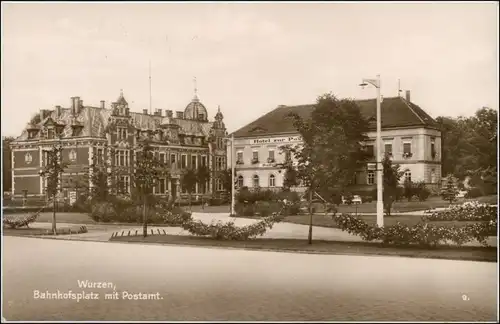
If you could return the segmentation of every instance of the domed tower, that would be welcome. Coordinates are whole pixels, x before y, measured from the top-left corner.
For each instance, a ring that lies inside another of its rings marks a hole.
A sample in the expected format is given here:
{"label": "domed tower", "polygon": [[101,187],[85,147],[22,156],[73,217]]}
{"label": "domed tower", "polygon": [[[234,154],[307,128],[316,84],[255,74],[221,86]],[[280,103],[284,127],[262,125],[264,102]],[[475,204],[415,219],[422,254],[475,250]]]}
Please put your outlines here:
{"label": "domed tower", "polygon": [[206,122],[208,121],[208,117],[207,110],[203,104],[200,101],[197,95],[196,80],[195,81],[195,87],[194,92],[195,90],[194,96],[192,100],[186,107],[184,113],[184,117],[185,119],[196,120]]}

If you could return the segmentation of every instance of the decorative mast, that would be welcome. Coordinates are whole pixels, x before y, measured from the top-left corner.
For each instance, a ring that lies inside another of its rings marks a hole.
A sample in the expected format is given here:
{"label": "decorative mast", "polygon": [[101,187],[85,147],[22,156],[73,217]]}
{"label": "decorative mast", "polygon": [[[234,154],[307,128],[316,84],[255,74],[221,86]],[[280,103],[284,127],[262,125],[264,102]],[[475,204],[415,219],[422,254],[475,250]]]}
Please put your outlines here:
{"label": "decorative mast", "polygon": [[402,96],[401,95],[402,90],[401,89],[400,79],[398,79],[398,97]]}
{"label": "decorative mast", "polygon": [[151,80],[151,61],[149,61],[149,98],[150,96],[149,105],[149,111],[152,116],[152,97]]}

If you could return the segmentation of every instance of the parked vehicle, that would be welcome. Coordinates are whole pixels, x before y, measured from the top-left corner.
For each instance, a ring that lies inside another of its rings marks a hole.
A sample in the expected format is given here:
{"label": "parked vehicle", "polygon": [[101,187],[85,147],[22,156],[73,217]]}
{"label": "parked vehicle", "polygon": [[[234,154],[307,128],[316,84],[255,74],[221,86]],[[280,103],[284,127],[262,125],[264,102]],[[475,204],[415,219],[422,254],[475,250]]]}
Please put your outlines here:
{"label": "parked vehicle", "polygon": [[[361,196],[357,195],[354,195],[352,199],[352,203],[355,204],[362,204],[362,200]],[[346,204],[347,202],[347,201],[343,195],[342,197],[342,204]]]}

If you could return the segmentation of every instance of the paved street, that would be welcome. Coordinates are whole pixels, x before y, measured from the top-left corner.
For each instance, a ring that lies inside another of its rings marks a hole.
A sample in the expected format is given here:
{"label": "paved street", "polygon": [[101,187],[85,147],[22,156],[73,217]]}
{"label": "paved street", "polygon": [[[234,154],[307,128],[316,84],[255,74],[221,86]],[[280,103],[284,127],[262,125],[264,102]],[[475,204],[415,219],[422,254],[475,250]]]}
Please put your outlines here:
{"label": "paved street", "polygon": [[[497,275],[496,264],[458,261],[379,257],[312,255],[200,248],[52,240],[14,237],[3,237],[3,315],[8,320],[275,320],[361,320],[454,321],[492,321],[497,319],[496,308]],[[104,300],[104,293],[114,292],[113,288],[78,288],[78,281],[111,282],[121,299],[115,300]],[[99,299],[76,299],[42,300],[44,292],[63,292],[81,293],[80,297],[93,298],[99,292]],[[160,296],[159,300],[123,300],[124,292],[150,294],[149,298]]]}

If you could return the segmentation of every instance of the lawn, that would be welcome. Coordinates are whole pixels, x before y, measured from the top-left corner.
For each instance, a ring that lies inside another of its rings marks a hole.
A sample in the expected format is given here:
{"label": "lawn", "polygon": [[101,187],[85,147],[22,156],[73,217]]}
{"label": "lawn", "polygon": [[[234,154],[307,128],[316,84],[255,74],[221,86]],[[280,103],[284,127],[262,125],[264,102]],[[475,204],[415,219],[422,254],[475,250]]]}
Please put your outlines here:
{"label": "lawn", "polygon": [[[81,224],[96,224],[87,213],[66,213],[60,212],[62,213],[56,213],[56,223]],[[35,222],[49,223],[53,222],[52,221],[53,212],[42,212],[38,217]],[[11,217],[20,218],[27,215],[31,215],[34,213],[27,213],[25,214],[19,213],[17,214],[13,214],[3,215],[3,217]]]}
{"label": "lawn", "polygon": [[167,235],[154,235],[144,238],[142,236],[118,237],[112,238],[111,241],[116,242],[143,243],[147,243],[171,245],[181,245],[215,247],[242,249],[275,251],[286,252],[299,252],[321,254],[376,255],[382,255],[406,257],[428,258],[462,260],[497,262],[497,253],[496,248],[487,247],[451,247],[445,246],[432,249],[427,249],[411,247],[402,248],[382,246],[380,243],[348,242],[314,241],[312,245],[309,245],[306,240],[288,239],[256,239],[245,241],[221,241],[208,238],[187,236]]}
{"label": "lawn", "polygon": [[[398,222],[410,226],[416,225],[417,223],[421,222],[421,215],[397,215],[395,216],[388,216],[384,217],[384,226],[390,226],[394,225]],[[331,215],[326,216],[324,215],[313,215],[313,225],[316,226],[338,228],[337,223],[333,220]],[[434,222],[428,222],[430,225],[451,227],[452,226],[463,226],[467,224],[473,224],[478,222],[476,221],[438,221]],[[284,220],[286,222],[305,225],[309,225],[309,215],[296,215],[294,216],[286,216]],[[359,218],[371,225],[376,225],[376,215],[358,215]],[[490,235],[492,236],[496,236],[496,231]]]}
{"label": "lawn", "polygon": [[[48,228],[39,228],[29,227],[31,228],[23,227],[14,229],[6,227],[3,228],[3,236],[21,236],[44,235],[53,235],[52,229]],[[71,226],[62,228],[61,227],[57,228],[57,235],[77,234],[80,227],[76,226]]]}

